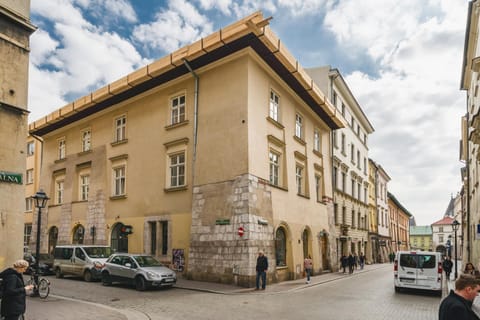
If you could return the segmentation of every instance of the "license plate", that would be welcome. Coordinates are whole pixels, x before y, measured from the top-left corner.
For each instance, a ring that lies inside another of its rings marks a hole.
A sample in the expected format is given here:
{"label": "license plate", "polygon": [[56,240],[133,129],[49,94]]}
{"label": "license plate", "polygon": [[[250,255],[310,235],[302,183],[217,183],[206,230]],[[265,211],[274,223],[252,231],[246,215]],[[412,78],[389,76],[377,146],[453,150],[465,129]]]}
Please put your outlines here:
{"label": "license plate", "polygon": [[163,280],[166,282],[172,282],[175,280],[172,278],[168,279]]}
{"label": "license plate", "polygon": [[400,279],[401,282],[412,283],[415,281],[412,279]]}

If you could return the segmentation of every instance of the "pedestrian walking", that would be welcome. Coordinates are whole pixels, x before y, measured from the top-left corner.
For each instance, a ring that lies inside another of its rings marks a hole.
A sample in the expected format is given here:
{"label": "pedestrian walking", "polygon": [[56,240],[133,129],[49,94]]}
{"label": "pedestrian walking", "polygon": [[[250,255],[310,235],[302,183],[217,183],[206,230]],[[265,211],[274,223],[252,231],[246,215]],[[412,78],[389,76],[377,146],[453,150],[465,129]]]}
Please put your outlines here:
{"label": "pedestrian walking", "polygon": [[352,274],[354,271],[355,259],[353,255],[351,254],[353,253],[349,253],[349,255],[347,259],[348,260],[349,274]]}
{"label": "pedestrian walking", "polygon": [[391,252],[389,255],[389,259],[390,263],[393,263],[395,258],[395,253]]}
{"label": "pedestrian walking", "polygon": [[449,256],[446,256],[442,264],[442,267],[445,272],[446,278],[448,280],[450,279],[450,275],[452,270],[453,264]]}
{"label": "pedestrian walking", "polygon": [[359,259],[360,269],[363,270],[365,262],[365,256],[362,251],[359,256]]}
{"label": "pedestrian walking", "polygon": [[359,259],[358,255],[355,253],[354,254],[354,266],[356,271],[358,269]]}
{"label": "pedestrian walking", "polygon": [[342,269],[343,269],[343,273],[345,274],[346,273],[346,269],[348,265],[348,259],[346,255],[344,254],[343,254],[340,260]]}
{"label": "pedestrian walking", "polygon": [[468,262],[465,266],[465,268],[463,272],[464,274],[468,274],[475,275],[475,269],[474,265],[470,262]]}
{"label": "pedestrian walking", "polygon": [[307,279],[306,283],[309,284],[310,282],[310,278],[312,273],[313,267],[313,262],[310,255],[308,255],[307,258],[304,259],[304,269],[306,273]]}
{"label": "pedestrian walking", "polygon": [[266,286],[266,273],[268,269],[268,260],[263,251],[259,250],[257,259],[256,268],[256,290],[259,290],[260,286],[260,279],[262,283],[262,288],[260,289],[265,290]]}
{"label": "pedestrian walking", "polygon": [[477,295],[478,291],[480,291],[480,279],[470,274],[461,274],[455,282],[455,290],[451,290],[449,294],[441,303],[439,309],[439,320],[480,320],[473,311],[472,306],[473,301]]}
{"label": "pedestrian walking", "polygon": [[1,301],[0,314],[3,320],[14,320],[23,319],[23,316],[26,310],[26,294],[32,290],[33,290],[33,285],[29,285],[25,286],[22,274],[27,270],[29,263],[25,260],[18,260],[13,264],[13,268],[8,268],[1,272],[0,276],[3,280],[2,284],[3,292],[3,296]]}

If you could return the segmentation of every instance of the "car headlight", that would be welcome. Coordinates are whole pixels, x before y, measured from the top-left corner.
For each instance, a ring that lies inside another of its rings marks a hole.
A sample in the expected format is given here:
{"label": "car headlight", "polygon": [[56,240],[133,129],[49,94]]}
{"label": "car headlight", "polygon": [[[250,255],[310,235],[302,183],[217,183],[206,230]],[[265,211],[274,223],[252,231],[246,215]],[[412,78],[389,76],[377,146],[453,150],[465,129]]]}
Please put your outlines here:
{"label": "car headlight", "polygon": [[104,263],[103,265],[102,263],[98,261],[94,261],[93,263],[95,268],[97,269],[101,269],[104,267]]}
{"label": "car headlight", "polygon": [[157,273],[149,271],[146,273],[148,277],[153,278],[158,278],[160,277]]}

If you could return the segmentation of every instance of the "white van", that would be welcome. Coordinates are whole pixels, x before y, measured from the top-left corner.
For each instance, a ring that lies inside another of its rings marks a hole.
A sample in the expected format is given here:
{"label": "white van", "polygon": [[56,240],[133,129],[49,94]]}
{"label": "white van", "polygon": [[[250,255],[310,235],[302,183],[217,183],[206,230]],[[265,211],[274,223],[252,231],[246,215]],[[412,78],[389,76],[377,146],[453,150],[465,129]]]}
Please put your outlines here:
{"label": "white van", "polygon": [[109,246],[87,245],[59,245],[55,247],[53,268],[57,278],[61,278],[65,275],[71,275],[83,277],[85,281],[91,281],[95,279],[101,279],[101,269],[103,268],[104,264],[112,252],[111,248]]}
{"label": "white van", "polygon": [[435,291],[438,295],[442,295],[442,267],[441,254],[438,252],[416,251],[400,251],[396,253],[394,264],[394,283],[395,291],[398,292],[403,288],[430,290]]}

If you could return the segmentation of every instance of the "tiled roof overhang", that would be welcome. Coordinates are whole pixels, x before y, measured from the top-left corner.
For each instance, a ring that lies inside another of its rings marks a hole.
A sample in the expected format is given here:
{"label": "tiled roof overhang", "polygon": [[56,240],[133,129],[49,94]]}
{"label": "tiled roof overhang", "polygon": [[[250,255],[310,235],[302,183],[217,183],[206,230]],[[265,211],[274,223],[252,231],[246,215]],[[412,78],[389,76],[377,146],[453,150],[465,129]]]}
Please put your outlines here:
{"label": "tiled roof overhang", "polygon": [[[148,68],[158,62],[149,65],[78,100],[30,124],[29,129],[30,134],[41,136],[129,99],[190,72],[179,57],[190,50],[192,46],[201,46],[197,53],[184,56],[193,70],[203,67],[248,47],[252,48],[323,121],[332,129],[346,127],[343,118],[336,116],[336,110],[304,71],[297,61],[282,47],[280,42],[266,26],[259,28],[249,26],[249,32],[238,38],[229,42],[222,40],[222,29],[219,35],[219,40],[210,46],[217,47],[210,51],[205,50],[207,38],[215,36],[214,34],[159,60],[170,58],[170,65],[160,69],[168,70],[152,77]],[[142,74],[133,86],[130,79],[136,72]],[[224,30],[242,25],[238,23],[223,29]],[[251,24],[251,20],[243,19],[245,25]],[[258,18],[258,13],[251,16]],[[172,62],[175,57],[177,62]],[[190,60],[189,57],[197,57]]]}

